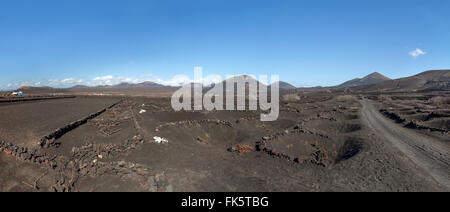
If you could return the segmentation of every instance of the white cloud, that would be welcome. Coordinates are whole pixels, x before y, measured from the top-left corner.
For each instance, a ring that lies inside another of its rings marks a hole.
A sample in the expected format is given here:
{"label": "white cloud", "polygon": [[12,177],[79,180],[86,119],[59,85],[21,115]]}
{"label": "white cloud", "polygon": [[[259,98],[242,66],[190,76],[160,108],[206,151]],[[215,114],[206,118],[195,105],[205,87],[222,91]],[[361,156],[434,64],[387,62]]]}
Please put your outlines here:
{"label": "white cloud", "polygon": [[156,83],[168,86],[180,86],[192,82],[192,80],[188,77],[185,75],[177,75],[172,78],[167,80],[165,80],[158,78],[151,80],[154,81]]}
{"label": "white cloud", "polygon": [[58,82],[61,84],[72,84],[81,83],[85,80],[79,79],[69,78],[65,78],[67,79],[64,79]]}
{"label": "white cloud", "polygon": [[201,83],[206,86],[215,83],[219,83],[223,81],[221,76],[217,75],[209,75],[199,80],[194,80],[185,75],[177,75],[172,78],[166,80],[159,78],[153,78],[149,81],[152,81],[156,83],[168,86],[174,86],[174,87],[178,86],[182,86],[191,83]]}
{"label": "white cloud", "polygon": [[112,85],[113,83],[113,79],[115,78],[111,75],[105,75],[107,76],[96,77],[92,79],[92,80],[88,82],[88,84],[93,86],[102,85]]}
{"label": "white cloud", "polygon": [[428,53],[421,50],[422,49],[417,48],[416,50],[409,52],[409,55],[414,56],[412,57],[417,58],[418,56],[427,54]]}
{"label": "white cloud", "polygon": [[114,78],[112,75],[106,75],[108,76],[96,77],[93,79],[94,81],[103,80],[110,80]]}
{"label": "white cloud", "polygon": [[140,83],[146,80],[139,78],[133,78],[121,76],[117,77],[111,75],[107,75],[107,76],[96,77],[86,83],[86,84],[90,86],[107,85],[114,85],[122,83]]}

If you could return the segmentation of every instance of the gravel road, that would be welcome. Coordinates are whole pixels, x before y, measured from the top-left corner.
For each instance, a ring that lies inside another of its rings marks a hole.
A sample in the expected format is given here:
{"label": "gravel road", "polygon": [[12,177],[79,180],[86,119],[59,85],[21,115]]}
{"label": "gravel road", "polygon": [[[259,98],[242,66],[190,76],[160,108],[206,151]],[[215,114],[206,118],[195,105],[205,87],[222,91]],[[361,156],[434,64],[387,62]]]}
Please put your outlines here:
{"label": "gravel road", "polygon": [[424,170],[442,186],[449,190],[450,188],[450,147],[447,145],[433,139],[417,133],[412,130],[405,128],[400,125],[396,124],[382,115],[370,100],[360,100],[363,107],[361,112],[363,119],[367,125],[391,143],[408,157],[411,161]]}

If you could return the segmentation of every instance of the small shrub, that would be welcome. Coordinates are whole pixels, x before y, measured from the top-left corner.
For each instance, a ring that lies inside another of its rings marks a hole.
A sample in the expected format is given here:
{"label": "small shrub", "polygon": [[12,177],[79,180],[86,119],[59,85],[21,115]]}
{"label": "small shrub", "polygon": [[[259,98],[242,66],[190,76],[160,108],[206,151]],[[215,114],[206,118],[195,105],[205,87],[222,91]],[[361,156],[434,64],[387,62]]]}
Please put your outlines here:
{"label": "small shrub", "polygon": [[436,96],[438,97],[434,97],[430,99],[430,102],[435,105],[450,105],[450,97]]}
{"label": "small shrub", "polygon": [[297,94],[286,94],[282,96],[282,100],[288,102],[295,102],[300,100],[300,96]]}
{"label": "small shrub", "polygon": [[355,96],[349,95],[341,95],[337,97],[337,101],[342,102],[358,101],[357,100],[357,98]]}

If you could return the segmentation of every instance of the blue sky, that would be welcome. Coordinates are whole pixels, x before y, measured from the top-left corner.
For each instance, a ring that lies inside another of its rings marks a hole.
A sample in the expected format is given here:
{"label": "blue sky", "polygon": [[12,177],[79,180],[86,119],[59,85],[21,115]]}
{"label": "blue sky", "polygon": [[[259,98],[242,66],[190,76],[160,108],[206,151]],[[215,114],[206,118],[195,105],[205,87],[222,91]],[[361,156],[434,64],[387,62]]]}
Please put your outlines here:
{"label": "blue sky", "polygon": [[376,71],[392,78],[408,76],[427,70],[450,68],[450,1],[444,0],[357,0],[264,1],[226,0],[155,1],[77,0],[0,0],[0,88],[7,89],[22,85],[50,85],[56,87],[65,87],[77,84],[90,84],[115,83],[125,81],[134,82],[150,80],[168,84],[183,81],[182,74],[192,77],[194,66],[202,66],[204,75],[271,74],[279,74],[280,79],[298,86],[335,85],[356,77],[360,77]]}

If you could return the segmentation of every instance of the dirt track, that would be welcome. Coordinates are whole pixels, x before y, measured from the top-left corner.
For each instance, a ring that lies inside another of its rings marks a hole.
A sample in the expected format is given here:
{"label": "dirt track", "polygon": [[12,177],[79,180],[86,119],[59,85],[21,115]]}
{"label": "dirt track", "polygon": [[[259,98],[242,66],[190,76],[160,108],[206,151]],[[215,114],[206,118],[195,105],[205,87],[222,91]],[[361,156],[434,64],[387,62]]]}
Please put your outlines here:
{"label": "dirt track", "polygon": [[416,133],[412,130],[407,129],[400,126],[383,117],[369,100],[362,100],[360,101],[363,106],[361,113],[366,124],[383,136],[402,152],[419,167],[426,171],[430,175],[442,186],[448,189],[450,188],[450,154],[449,156],[450,148],[445,144],[441,143],[423,135]]}

